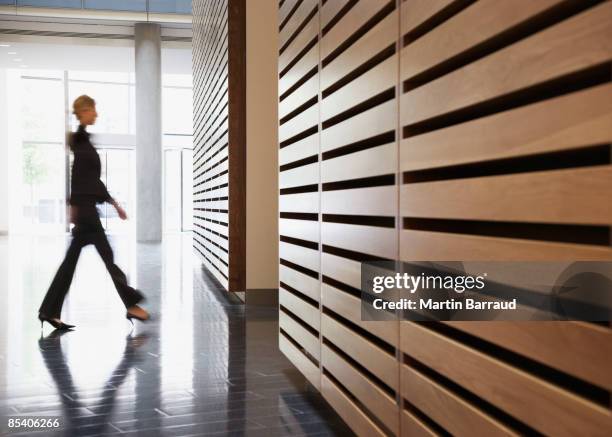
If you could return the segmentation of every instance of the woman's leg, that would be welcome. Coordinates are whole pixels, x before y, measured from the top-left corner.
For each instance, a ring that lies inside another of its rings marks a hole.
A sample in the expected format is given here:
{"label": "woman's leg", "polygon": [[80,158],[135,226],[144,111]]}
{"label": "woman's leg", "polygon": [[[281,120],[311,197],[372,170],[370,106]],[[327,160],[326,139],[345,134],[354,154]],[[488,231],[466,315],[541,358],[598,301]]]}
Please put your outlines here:
{"label": "woman's leg", "polygon": [[39,313],[50,318],[61,318],[61,311],[65,297],[70,287],[81,250],[84,244],[83,240],[79,237],[74,237],[71,242],[64,259],[57,272],[39,309]]}
{"label": "woman's leg", "polygon": [[93,239],[93,243],[105,264],[120,297],[127,309],[144,299],[144,295],[137,290],[128,285],[126,276],[122,271],[114,262],[114,257],[112,249],[104,232],[98,232]]}

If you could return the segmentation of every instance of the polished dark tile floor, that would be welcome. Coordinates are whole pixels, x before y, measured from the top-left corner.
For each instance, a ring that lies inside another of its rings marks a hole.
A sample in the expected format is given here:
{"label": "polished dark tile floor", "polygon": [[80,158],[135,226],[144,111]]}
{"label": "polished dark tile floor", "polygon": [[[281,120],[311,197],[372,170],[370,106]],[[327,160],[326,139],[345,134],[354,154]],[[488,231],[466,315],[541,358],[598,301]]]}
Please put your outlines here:
{"label": "polished dark tile floor", "polygon": [[[189,234],[168,235],[162,244],[137,244],[125,237],[116,237],[113,242],[118,263],[128,274],[130,281],[147,294],[146,306],[155,320],[132,328],[124,316],[125,312],[102,263],[92,247],[83,250],[72,288],[64,307],[63,320],[78,325],[74,331],[60,334],[45,323],[42,333],[36,316],[38,306],[65,251],[65,237],[0,237],[0,435],[18,436],[31,435],[93,436],[97,435],[180,436],[202,435],[209,436],[350,436],[351,432],[320,396],[279,352],[277,345],[277,312],[275,308],[247,307],[230,299],[201,268],[191,249]],[[62,429],[34,431],[7,427],[8,419],[34,416],[60,417]]]}

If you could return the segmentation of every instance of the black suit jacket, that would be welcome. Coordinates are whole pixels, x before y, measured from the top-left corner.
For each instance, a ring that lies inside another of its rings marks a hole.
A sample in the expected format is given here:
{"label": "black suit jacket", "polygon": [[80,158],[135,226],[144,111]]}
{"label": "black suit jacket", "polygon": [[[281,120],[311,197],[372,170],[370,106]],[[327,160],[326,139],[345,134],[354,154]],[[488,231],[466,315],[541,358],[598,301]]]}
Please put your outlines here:
{"label": "black suit jacket", "polygon": [[81,206],[93,206],[98,203],[109,202],[113,200],[106,187],[100,178],[101,174],[101,164],[99,156],[92,144],[89,137],[89,133],[85,130],[85,126],[80,125],[77,131],[71,134],[69,144],[71,149],[74,154],[74,159],[72,169],[71,188],[70,205]]}

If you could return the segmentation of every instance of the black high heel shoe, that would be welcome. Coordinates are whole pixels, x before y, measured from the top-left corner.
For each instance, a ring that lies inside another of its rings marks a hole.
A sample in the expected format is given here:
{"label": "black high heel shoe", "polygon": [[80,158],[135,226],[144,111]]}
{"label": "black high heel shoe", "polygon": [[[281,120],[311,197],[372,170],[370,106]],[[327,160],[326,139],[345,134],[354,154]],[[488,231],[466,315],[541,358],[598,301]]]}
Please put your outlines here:
{"label": "black high heel shoe", "polygon": [[61,322],[58,322],[50,318],[48,318],[39,314],[38,317],[41,323],[41,330],[43,326],[43,322],[47,322],[52,325],[55,329],[64,331],[69,330],[75,327],[75,325],[72,325]]}

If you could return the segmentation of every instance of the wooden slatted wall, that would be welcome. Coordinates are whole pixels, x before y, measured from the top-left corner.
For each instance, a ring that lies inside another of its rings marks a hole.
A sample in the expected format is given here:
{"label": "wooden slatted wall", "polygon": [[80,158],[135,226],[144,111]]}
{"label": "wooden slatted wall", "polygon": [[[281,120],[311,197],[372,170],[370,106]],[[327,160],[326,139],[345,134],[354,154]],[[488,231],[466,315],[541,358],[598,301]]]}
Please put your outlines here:
{"label": "wooden slatted wall", "polygon": [[[245,287],[245,149],[245,128],[244,19],[244,0],[199,0],[193,2],[194,133],[194,223],[193,232],[195,249],[201,256],[204,265],[228,291],[244,291]],[[229,82],[235,84],[229,89]]]}
{"label": "wooden slatted wall", "polygon": [[612,331],[606,323],[480,322],[426,323],[361,321],[360,313],[360,262],[368,260],[611,260],[612,174],[610,144],[612,140],[612,1],[512,0],[359,0],[282,0],[279,5],[279,16],[280,348],[359,435],[607,435],[611,434]]}

